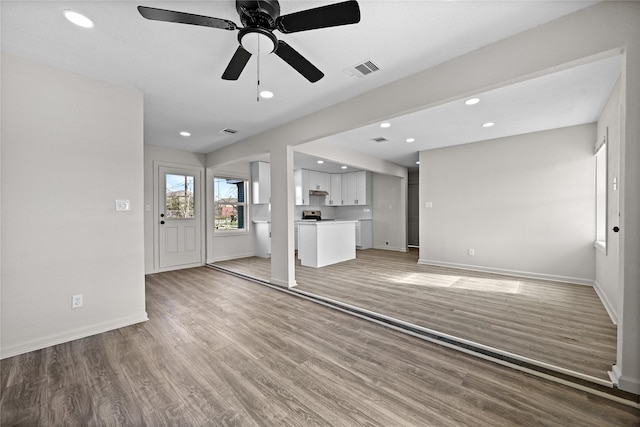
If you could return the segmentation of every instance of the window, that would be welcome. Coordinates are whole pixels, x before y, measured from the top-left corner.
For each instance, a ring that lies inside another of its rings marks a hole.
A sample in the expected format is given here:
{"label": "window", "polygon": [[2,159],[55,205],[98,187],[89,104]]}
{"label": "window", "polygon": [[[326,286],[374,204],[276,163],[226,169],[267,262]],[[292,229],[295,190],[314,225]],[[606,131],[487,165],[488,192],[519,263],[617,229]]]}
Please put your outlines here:
{"label": "window", "polygon": [[194,176],[171,174],[167,173],[165,176],[165,214],[167,219],[193,219],[195,215],[194,184]]}
{"label": "window", "polygon": [[247,181],[241,178],[223,177],[214,177],[214,213],[215,211],[214,226],[215,230],[246,230],[246,197]]}
{"label": "window", "polygon": [[595,155],[596,167],[596,241],[601,245],[606,247],[607,223],[607,145],[604,141],[598,148]]}

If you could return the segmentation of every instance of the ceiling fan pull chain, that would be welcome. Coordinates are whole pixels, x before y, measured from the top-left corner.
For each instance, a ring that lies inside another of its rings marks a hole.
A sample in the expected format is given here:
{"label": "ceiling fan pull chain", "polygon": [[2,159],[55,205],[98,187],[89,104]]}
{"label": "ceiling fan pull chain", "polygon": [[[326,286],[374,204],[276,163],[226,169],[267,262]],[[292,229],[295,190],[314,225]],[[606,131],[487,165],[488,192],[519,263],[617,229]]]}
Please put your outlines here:
{"label": "ceiling fan pull chain", "polygon": [[258,36],[257,43],[257,52],[258,52],[256,56],[257,64],[257,80],[256,99],[258,103],[260,100],[260,94],[259,96],[260,90],[260,39]]}

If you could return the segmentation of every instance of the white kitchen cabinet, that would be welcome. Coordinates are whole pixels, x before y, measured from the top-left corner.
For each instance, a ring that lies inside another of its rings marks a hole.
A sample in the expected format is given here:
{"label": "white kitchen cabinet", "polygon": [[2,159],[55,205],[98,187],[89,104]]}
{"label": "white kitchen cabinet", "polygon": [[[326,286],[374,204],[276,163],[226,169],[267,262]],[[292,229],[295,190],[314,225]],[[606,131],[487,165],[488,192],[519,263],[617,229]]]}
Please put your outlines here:
{"label": "white kitchen cabinet", "polygon": [[327,204],[331,206],[339,206],[343,205],[342,192],[342,174],[330,174],[330,186],[329,195],[327,199]]}
{"label": "white kitchen cabinet", "polygon": [[253,162],[251,165],[251,178],[252,186],[251,191],[253,204],[266,204],[270,203],[270,163],[262,162]]}
{"label": "white kitchen cabinet", "polygon": [[372,233],[372,220],[368,219],[364,220],[359,220],[356,226],[356,247],[359,249],[367,249],[372,248],[373,244]]}
{"label": "white kitchen cabinet", "polygon": [[322,172],[316,171],[309,171],[309,189],[319,191],[325,191],[329,192],[330,188],[330,174]]}
{"label": "white kitchen cabinet", "polygon": [[342,184],[341,186],[343,205],[362,205],[371,204],[371,177],[370,172],[364,171],[357,171],[359,172],[354,172],[342,174]]}
{"label": "white kitchen cabinet", "polygon": [[309,198],[310,180],[309,170],[301,169],[297,169],[294,171],[295,191],[295,205],[309,205]]}
{"label": "white kitchen cabinet", "polygon": [[254,237],[255,249],[255,256],[265,258],[271,258],[271,223],[266,221],[254,221],[254,229],[255,233]]}
{"label": "white kitchen cabinet", "polygon": [[369,172],[363,171],[355,172],[354,173],[356,176],[356,184],[355,195],[356,193],[355,204],[358,205],[362,205],[371,204],[371,176]]}
{"label": "white kitchen cabinet", "polygon": [[316,222],[299,222],[299,244],[298,253],[301,265],[304,266],[317,268],[357,258],[356,257],[355,234],[355,226],[358,221],[320,221]]}
{"label": "white kitchen cabinet", "polygon": [[356,196],[355,191],[356,182],[354,173],[346,173],[342,174],[341,181],[341,189],[342,205],[353,205],[355,201]]}

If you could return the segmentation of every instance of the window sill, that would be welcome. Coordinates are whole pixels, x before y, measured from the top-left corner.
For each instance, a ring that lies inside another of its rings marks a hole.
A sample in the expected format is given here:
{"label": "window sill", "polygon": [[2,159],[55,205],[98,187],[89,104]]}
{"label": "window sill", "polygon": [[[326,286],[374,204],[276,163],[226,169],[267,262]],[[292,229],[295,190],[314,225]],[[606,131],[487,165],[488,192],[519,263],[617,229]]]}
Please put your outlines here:
{"label": "window sill", "polygon": [[212,234],[214,238],[219,237],[225,237],[240,236],[251,235],[252,233],[251,231],[247,230],[235,231],[237,230],[214,230]]}
{"label": "window sill", "polygon": [[594,247],[600,252],[606,255],[607,251],[606,250],[606,242],[604,241],[595,241],[594,243]]}

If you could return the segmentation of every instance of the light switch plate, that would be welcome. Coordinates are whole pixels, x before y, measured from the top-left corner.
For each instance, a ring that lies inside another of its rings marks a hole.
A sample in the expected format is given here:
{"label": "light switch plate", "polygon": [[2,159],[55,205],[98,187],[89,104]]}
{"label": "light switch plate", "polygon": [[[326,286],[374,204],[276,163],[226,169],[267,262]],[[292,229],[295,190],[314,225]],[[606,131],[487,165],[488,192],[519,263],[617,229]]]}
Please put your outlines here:
{"label": "light switch plate", "polygon": [[130,211],[131,209],[130,204],[130,200],[126,199],[118,199],[116,200],[115,201],[115,208],[116,212]]}

